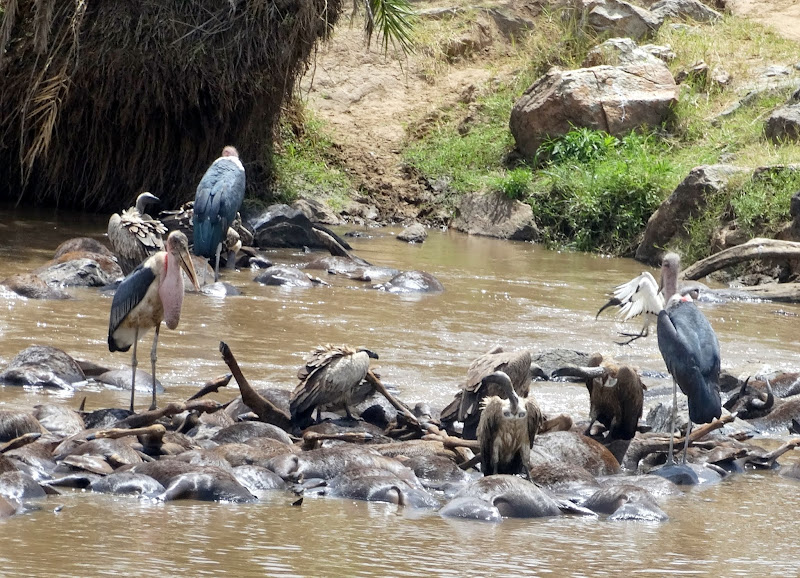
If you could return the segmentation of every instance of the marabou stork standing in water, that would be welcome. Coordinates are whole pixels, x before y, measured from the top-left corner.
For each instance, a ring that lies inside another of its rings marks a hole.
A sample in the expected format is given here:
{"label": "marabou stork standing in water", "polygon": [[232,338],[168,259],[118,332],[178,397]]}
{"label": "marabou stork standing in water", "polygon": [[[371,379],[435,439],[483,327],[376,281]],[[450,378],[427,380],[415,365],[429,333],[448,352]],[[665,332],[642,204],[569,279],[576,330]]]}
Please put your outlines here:
{"label": "marabou stork standing in water", "polygon": [[150,204],[161,202],[157,197],[148,192],[143,192],[137,198],[135,206],[124,210],[121,215],[116,213],[111,216],[108,223],[107,234],[111,245],[116,255],[123,274],[127,275],[151,255],[164,250],[163,235],[167,234],[167,228],[158,220],[153,218],[146,213],[146,207]]}
{"label": "marabou stork standing in water", "polygon": [[663,293],[668,297],[665,308],[658,313],[657,328],[657,337],[659,349],[666,365],[673,378],[673,406],[668,464],[673,464],[674,423],[677,410],[677,385],[688,398],[689,420],[684,446],[683,464],[685,463],[692,423],[708,423],[721,416],[721,402],[719,386],[720,354],[718,339],[708,320],[696,306],[691,297],[678,292],[677,282],[680,266],[680,257],[674,253],[668,253],[662,260],[662,275]]}
{"label": "marabou stork standing in water", "polygon": [[509,474],[513,475],[524,473],[530,480],[530,452],[543,419],[541,411],[535,400],[531,398],[519,398],[509,377],[504,371],[497,371],[483,378],[484,387],[490,383],[498,385],[505,397],[489,396],[481,400],[482,410],[477,431],[477,438],[480,446],[482,471],[485,476],[496,474]]}
{"label": "marabou stork standing in water", "polygon": [[128,351],[133,345],[130,411],[134,411],[135,382],[137,362],[136,351],[139,336],[151,328],[156,328],[151,352],[152,386],[152,409],[156,408],[156,384],[155,367],[157,358],[156,354],[161,320],[165,321],[168,329],[175,329],[179,322],[184,293],[182,270],[186,272],[195,289],[199,291],[197,276],[190,256],[187,237],[181,231],[172,231],[166,240],[166,251],[160,251],[141,264],[121,282],[113,298],[110,314],[108,344],[110,352]]}
{"label": "marabou stork standing in water", "polygon": [[721,401],[718,381],[720,369],[720,355],[718,339],[708,320],[696,306],[690,295],[683,295],[678,289],[680,258],[676,253],[668,253],[663,257],[661,269],[662,288],[659,292],[649,273],[644,273],[628,283],[637,288],[632,299],[622,308],[629,307],[630,311],[644,312],[657,317],[657,337],[659,349],[669,372],[673,378],[673,406],[668,464],[673,464],[674,423],[677,410],[677,386],[688,397],[689,423],[686,435],[683,460],[685,464],[692,423],[708,423],[721,416]]}
{"label": "marabou stork standing in water", "polygon": [[197,188],[193,210],[193,251],[195,255],[211,258],[215,258],[215,283],[219,277],[219,263],[222,244],[226,237],[229,226],[235,219],[243,201],[245,193],[245,172],[237,150],[232,146],[225,146],[221,156],[215,160],[205,173]]}
{"label": "marabou stork standing in water", "polygon": [[346,345],[335,346],[329,344],[316,347],[305,359],[305,363],[298,372],[299,383],[290,396],[290,410],[292,422],[300,429],[307,426],[316,407],[318,421],[321,408],[326,407],[334,408],[344,406],[347,418],[354,419],[349,407],[358,388],[370,369],[370,358],[378,360],[378,355],[365,348],[355,349]]}

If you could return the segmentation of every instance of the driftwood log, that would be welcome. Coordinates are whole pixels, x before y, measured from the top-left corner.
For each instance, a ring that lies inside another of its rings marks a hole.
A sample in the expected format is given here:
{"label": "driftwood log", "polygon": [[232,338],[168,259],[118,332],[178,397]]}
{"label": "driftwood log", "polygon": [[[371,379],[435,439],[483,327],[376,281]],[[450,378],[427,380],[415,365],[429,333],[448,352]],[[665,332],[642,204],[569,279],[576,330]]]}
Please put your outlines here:
{"label": "driftwood log", "polygon": [[755,238],[743,244],[726,249],[699,261],[688,267],[683,271],[681,277],[690,280],[697,280],[713,272],[739,263],[756,259],[768,259],[772,258],[787,259],[800,259],[800,243],[766,238]]}

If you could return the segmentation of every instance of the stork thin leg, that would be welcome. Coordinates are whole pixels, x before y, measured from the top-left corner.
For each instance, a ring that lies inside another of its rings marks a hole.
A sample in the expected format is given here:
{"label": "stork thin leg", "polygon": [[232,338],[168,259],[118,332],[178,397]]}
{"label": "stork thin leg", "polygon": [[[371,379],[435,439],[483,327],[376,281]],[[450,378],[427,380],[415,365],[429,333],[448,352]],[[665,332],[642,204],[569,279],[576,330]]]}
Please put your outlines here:
{"label": "stork thin leg", "polygon": [[131,364],[132,368],[131,390],[130,409],[133,414],[134,410],[135,382],[137,366],[138,364],[136,356],[138,340],[138,326],[135,330],[135,334],[133,347],[132,360]]}
{"label": "stork thin leg", "polygon": [[[674,465],[674,458],[673,454],[674,438],[675,423],[677,411],[677,382],[673,378],[673,405],[671,419],[671,421],[669,451],[667,459],[666,465]],[[688,433],[687,438],[688,440]]]}
{"label": "stork thin leg", "polygon": [[157,406],[156,405],[156,372],[155,370],[157,358],[157,346],[160,327],[160,322],[155,328],[155,334],[150,357],[151,361],[152,379],[152,402],[150,407],[150,411],[155,410]]}
{"label": "stork thin leg", "polygon": [[214,272],[215,276],[214,277],[214,281],[217,282],[219,278],[219,265],[222,247],[222,243],[217,245],[216,251],[215,262]]}
{"label": "stork thin leg", "polygon": [[684,447],[683,455],[683,459],[682,463],[685,465],[687,461],[687,454],[688,446],[690,435],[692,428],[692,424],[691,420],[689,420]]}

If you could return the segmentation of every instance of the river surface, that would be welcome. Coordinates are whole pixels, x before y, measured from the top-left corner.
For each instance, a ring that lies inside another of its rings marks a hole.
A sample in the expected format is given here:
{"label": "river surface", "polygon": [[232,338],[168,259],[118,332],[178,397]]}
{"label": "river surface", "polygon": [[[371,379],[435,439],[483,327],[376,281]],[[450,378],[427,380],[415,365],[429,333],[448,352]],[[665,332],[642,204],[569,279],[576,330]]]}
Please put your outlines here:
{"label": "river surface", "polygon": [[[499,524],[445,520],[430,512],[419,513],[383,504],[308,497],[300,508],[291,506],[294,496],[278,492],[256,505],[213,504],[188,501],[165,504],[79,492],[49,498],[38,510],[0,522],[0,576],[97,576],[112,575],[209,576],[498,575],[608,576],[617,574],[798,575],[800,568],[796,520],[800,505],[800,484],[768,472],[752,472],[659,501],[671,521],[649,524],[569,517],[540,520],[506,520]],[[330,286],[291,290],[254,284],[251,270],[223,271],[223,279],[243,291],[241,296],[223,298],[187,293],[178,330],[161,332],[157,373],[166,389],[159,401],[184,401],[208,379],[228,372],[218,353],[219,341],[227,341],[251,385],[292,388],[303,356],[319,343],[363,344],[379,354],[381,380],[396,387],[406,402],[425,401],[438,408],[450,401],[472,360],[496,344],[536,352],[557,348],[604,352],[643,369],[665,372],[654,335],[623,348],[613,344],[619,330],[639,328],[616,323],[612,316],[593,318],[612,287],[637,275],[644,266],[631,260],[549,251],[535,244],[502,241],[434,230],[423,245],[408,245],[393,238],[398,229],[362,229],[366,236],[350,240],[355,253],[376,265],[430,271],[445,285],[444,294],[405,296],[371,290],[370,285],[316,271]],[[76,357],[114,368],[129,368],[129,354],[108,352],[106,341],[111,296],[94,289],[71,289],[72,301],[29,301],[0,290],[0,368],[33,343],[56,346]],[[719,336],[723,368],[737,374],[800,367],[796,338],[800,306],[733,302],[700,304]],[[81,214],[0,210],[0,276],[30,271],[47,262],[60,242],[77,235],[103,239],[107,218]],[[76,409],[85,397],[87,410],[127,406],[130,393],[90,383],[70,393],[0,386],[0,409],[28,408],[37,403],[61,403]],[[547,414],[568,413],[578,420],[588,416],[588,395],[581,384],[534,382],[531,391]],[[299,264],[319,255],[278,249],[267,254],[277,264]],[[140,343],[140,368],[149,369],[150,333]],[[239,394],[233,383],[212,398],[225,402]],[[778,431],[762,441],[770,449],[789,437]],[[667,386],[668,380],[648,378],[647,387]],[[136,407],[146,409],[150,396],[140,393]],[[789,453],[780,460],[789,464],[799,458]]]}

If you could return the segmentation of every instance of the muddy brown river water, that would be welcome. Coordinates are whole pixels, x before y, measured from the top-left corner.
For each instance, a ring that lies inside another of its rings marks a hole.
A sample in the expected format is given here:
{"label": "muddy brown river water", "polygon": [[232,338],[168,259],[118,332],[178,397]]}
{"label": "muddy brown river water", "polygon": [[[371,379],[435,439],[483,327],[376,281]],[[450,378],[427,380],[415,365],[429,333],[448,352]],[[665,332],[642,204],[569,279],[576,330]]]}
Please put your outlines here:
{"label": "muddy brown river water", "polygon": [[[294,496],[278,492],[256,504],[235,505],[186,501],[165,504],[75,491],[49,498],[36,510],[0,522],[0,576],[100,576],[113,575],[208,576],[503,575],[604,576],[620,575],[800,575],[800,548],[797,544],[800,485],[767,470],[730,477],[715,486],[689,489],[682,495],[658,499],[670,521],[652,524],[569,517],[534,520],[505,520],[497,525],[441,519],[435,512],[412,511],[385,504],[308,497],[300,508],[291,506]],[[252,271],[224,272],[223,279],[243,291],[241,296],[220,298],[188,293],[178,330],[160,332],[158,375],[167,390],[159,400],[184,400],[208,379],[228,371],[218,352],[219,340],[227,341],[252,385],[292,388],[303,355],[320,342],[362,344],[377,352],[383,381],[396,387],[406,402],[426,401],[439,408],[450,400],[472,359],[496,344],[539,351],[559,347],[612,354],[643,369],[665,372],[654,336],[623,348],[612,343],[622,326],[610,316],[595,321],[594,315],[611,287],[640,273],[642,265],[631,260],[550,251],[536,245],[465,236],[451,231],[432,231],[424,245],[408,245],[393,238],[397,230],[369,229],[365,237],[350,240],[356,253],[374,264],[431,272],[447,289],[439,295],[403,296],[370,290],[368,285],[321,273],[330,286],[289,290],[255,284]],[[27,345],[41,344],[57,346],[73,356],[116,368],[130,368],[128,353],[109,353],[106,342],[111,297],[94,289],[72,289],[70,301],[28,301],[0,291],[0,368]],[[800,306],[766,303],[700,303],[719,336],[723,368],[735,374],[800,367],[797,341]],[[76,235],[103,238],[107,218],[81,214],[0,210],[0,277],[28,271],[48,261],[59,242]],[[0,386],[0,409],[25,408],[44,401],[77,407],[85,396],[87,408],[126,407],[129,394],[90,383],[70,393]],[[535,382],[531,390],[546,413],[568,413],[578,419],[588,416],[588,397],[583,385]],[[281,249],[268,254],[278,264],[300,263],[314,256]],[[761,440],[770,449],[789,437],[787,432],[769,432]],[[239,393],[233,384],[213,398],[225,402]],[[647,378],[648,388],[668,386],[667,379]],[[152,333],[143,342],[143,369]],[[790,452],[779,460],[788,464],[799,459]],[[138,395],[138,405],[147,405],[147,394]]]}

